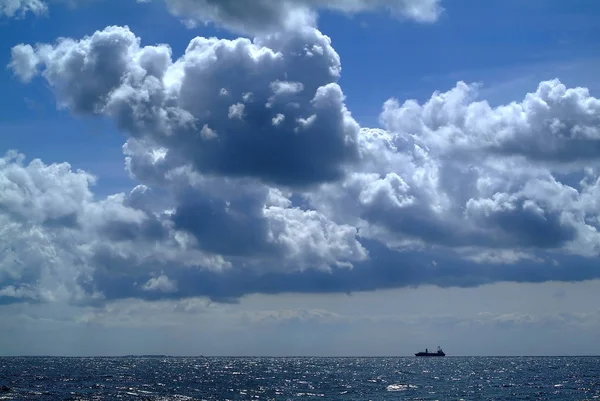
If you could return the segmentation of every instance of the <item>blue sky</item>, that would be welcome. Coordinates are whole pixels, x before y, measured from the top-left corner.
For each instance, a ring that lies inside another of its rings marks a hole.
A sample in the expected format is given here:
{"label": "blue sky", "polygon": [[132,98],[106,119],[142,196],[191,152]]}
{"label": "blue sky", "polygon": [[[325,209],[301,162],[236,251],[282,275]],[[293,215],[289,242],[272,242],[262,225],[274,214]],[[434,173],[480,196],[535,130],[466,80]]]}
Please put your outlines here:
{"label": "blue sky", "polygon": [[[0,75],[0,148],[24,154],[23,162],[11,154],[0,162],[0,216],[3,225],[0,264],[0,315],[9,323],[0,345],[2,354],[127,354],[132,353],[223,354],[398,355],[442,343],[449,354],[596,354],[594,335],[600,327],[599,290],[600,210],[595,199],[600,188],[600,110],[598,74],[599,5],[590,1],[521,1],[431,0],[418,3],[403,0],[340,2],[260,0],[247,7],[234,0],[209,8],[206,0],[48,1],[45,12],[9,13],[8,0],[0,0],[0,62],[7,67]],[[233,346],[241,327],[249,333],[242,344]],[[482,340],[465,341],[467,333]],[[29,341],[42,338],[34,350]]]}

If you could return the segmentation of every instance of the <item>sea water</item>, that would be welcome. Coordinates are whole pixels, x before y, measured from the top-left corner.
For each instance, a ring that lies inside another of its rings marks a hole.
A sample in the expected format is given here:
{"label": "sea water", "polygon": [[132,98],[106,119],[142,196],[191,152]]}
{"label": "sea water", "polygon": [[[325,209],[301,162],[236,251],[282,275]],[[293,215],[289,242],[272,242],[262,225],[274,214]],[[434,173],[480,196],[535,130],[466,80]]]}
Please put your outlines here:
{"label": "sea water", "polygon": [[0,399],[11,400],[307,400],[315,399],[338,400],[591,400],[600,398],[600,358],[591,357],[449,357],[442,358],[393,357],[385,358],[231,358],[141,357],[91,358],[30,357],[0,357],[0,386],[7,386],[0,390]]}

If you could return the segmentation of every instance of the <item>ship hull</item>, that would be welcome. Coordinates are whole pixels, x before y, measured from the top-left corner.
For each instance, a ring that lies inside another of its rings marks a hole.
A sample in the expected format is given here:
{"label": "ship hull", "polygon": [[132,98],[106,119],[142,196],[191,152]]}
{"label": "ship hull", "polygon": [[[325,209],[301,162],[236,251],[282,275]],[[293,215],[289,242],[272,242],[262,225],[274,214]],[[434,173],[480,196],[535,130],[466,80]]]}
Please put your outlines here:
{"label": "ship hull", "polygon": [[416,353],[415,356],[420,357],[444,357],[445,355],[446,354],[430,353]]}

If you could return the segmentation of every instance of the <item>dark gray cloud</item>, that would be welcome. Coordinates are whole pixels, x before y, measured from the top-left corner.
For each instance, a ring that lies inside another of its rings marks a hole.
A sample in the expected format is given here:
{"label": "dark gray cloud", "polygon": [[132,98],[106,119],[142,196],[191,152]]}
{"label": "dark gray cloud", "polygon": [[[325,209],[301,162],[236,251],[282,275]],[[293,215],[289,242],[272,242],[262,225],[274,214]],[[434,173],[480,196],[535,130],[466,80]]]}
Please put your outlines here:
{"label": "dark gray cloud", "polygon": [[346,293],[418,286],[428,284],[444,287],[471,287],[498,282],[538,283],[549,281],[579,281],[600,278],[600,270],[595,261],[581,257],[569,257],[554,254],[543,260],[527,260],[508,265],[502,261],[481,263],[462,259],[449,252],[396,252],[373,241],[364,241],[371,257],[368,261],[356,263],[353,269],[337,269],[332,272],[316,270],[286,273],[275,271],[262,273],[238,267],[222,272],[197,269],[189,270],[171,270],[168,278],[178,284],[178,292],[170,294],[146,291],[135,284],[149,280],[146,276],[122,276],[117,279],[98,271],[95,280],[109,299],[136,297],[151,300],[166,298],[205,296],[217,301],[236,299],[250,294],[311,293]]}
{"label": "dark gray cloud", "polygon": [[497,241],[505,246],[522,247],[552,248],[561,246],[569,241],[575,240],[577,236],[576,223],[562,218],[561,211],[546,210],[532,200],[497,193],[492,199],[474,200],[467,204],[467,212],[476,222],[480,227],[491,227],[492,236],[496,235]]}
{"label": "dark gray cloud", "polygon": [[262,210],[266,199],[252,195],[246,196],[238,196],[231,202],[220,199],[208,199],[204,194],[191,192],[181,199],[172,218],[176,229],[185,230],[191,233],[198,241],[199,246],[207,251],[228,256],[245,256],[277,252],[275,243],[269,243],[267,239],[269,229],[267,220],[263,215]]}

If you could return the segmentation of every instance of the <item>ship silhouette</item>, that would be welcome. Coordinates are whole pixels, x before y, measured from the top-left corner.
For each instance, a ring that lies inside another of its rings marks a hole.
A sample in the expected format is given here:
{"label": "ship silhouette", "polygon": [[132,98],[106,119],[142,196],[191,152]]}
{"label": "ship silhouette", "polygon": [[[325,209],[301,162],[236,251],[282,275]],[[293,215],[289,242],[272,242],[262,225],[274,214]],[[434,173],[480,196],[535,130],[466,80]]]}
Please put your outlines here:
{"label": "ship silhouette", "polygon": [[415,356],[420,357],[443,357],[446,355],[440,347],[438,345],[437,352],[429,352],[427,348],[425,351],[426,352],[419,352],[415,353]]}

